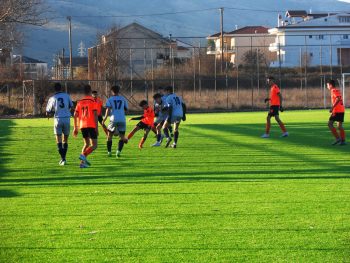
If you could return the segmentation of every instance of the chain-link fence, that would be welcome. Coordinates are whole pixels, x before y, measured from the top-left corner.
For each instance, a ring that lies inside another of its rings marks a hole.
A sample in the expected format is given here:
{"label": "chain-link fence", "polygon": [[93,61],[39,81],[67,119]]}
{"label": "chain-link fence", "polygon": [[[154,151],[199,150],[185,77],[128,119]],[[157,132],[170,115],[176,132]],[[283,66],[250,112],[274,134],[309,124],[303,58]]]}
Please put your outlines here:
{"label": "chain-link fence", "polygon": [[284,39],[265,37],[240,37],[240,39],[226,39],[224,45],[218,44],[218,39],[185,38],[173,40],[160,46],[147,39],[128,39],[129,42],[140,42],[139,46],[130,44],[126,47],[122,45],[109,52],[105,50],[103,58],[101,50],[89,51],[89,80],[28,80],[21,82],[6,82],[0,83],[0,104],[14,112],[39,114],[43,112],[48,97],[53,93],[52,82],[61,82],[75,101],[81,98],[84,84],[90,84],[92,88],[98,91],[104,101],[109,95],[109,88],[115,83],[122,86],[122,93],[129,101],[132,110],[139,110],[137,106],[139,101],[143,99],[152,100],[153,94],[157,92],[159,87],[172,85],[176,93],[183,97],[189,109],[193,111],[206,111],[225,110],[229,111],[266,109],[265,99],[269,94],[269,88],[265,85],[266,76],[274,76],[277,84],[281,87],[285,108],[325,108],[330,107],[330,98],[329,93],[326,89],[326,80],[330,78],[337,80],[343,92],[345,105],[350,105],[350,96],[347,90],[350,86],[350,62],[350,41],[345,37],[350,35],[310,35],[296,36],[290,44]]}

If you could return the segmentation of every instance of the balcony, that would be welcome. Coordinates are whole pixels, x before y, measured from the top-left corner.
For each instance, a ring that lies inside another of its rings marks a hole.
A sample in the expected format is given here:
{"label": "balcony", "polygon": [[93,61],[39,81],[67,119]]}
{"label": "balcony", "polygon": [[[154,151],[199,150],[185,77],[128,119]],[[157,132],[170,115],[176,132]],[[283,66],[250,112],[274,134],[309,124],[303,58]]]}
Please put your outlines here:
{"label": "balcony", "polygon": [[[221,54],[221,48],[212,46],[208,46],[207,49],[207,54],[210,55],[217,55]],[[227,48],[229,49],[225,49],[224,47],[224,53],[228,53],[232,54],[236,52],[235,49],[236,48],[230,47]]]}

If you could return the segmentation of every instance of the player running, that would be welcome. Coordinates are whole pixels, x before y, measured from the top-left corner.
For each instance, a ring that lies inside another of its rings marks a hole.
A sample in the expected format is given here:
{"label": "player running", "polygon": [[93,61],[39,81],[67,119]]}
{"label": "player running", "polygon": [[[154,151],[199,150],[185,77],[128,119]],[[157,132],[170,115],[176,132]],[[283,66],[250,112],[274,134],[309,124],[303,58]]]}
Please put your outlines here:
{"label": "player running", "polygon": [[84,145],[82,149],[82,152],[79,158],[81,161],[80,168],[86,168],[90,166],[90,162],[87,160],[87,156],[91,154],[97,148],[98,126],[98,106],[91,94],[91,85],[84,85],[84,91],[85,97],[78,102],[75,110],[74,117],[74,128],[73,135],[76,137],[78,133],[78,129],[80,129],[83,136]]}
{"label": "player running", "polygon": [[280,89],[275,83],[274,77],[268,77],[267,79],[267,83],[270,87],[270,98],[265,98],[265,103],[268,102],[270,103],[270,109],[267,118],[266,129],[265,133],[260,137],[264,138],[268,138],[270,137],[269,132],[270,134],[271,121],[271,117],[275,117],[275,119],[279,125],[283,133],[282,133],[281,137],[288,137],[289,135],[282,121],[280,120],[279,115],[279,111],[283,112],[282,101],[282,96],[280,92]]}
{"label": "player running", "polygon": [[179,136],[179,127],[181,120],[185,121],[186,119],[186,106],[183,102],[181,98],[174,93],[173,92],[173,88],[172,86],[168,86],[165,90],[167,96],[166,99],[166,108],[168,112],[168,116],[164,123],[163,128],[164,133],[166,138],[166,143],[165,147],[168,147],[170,143],[172,140],[170,136],[169,135],[168,127],[174,124],[174,141],[171,147],[176,149]]}
{"label": "player running", "polygon": [[166,113],[166,111],[164,111],[165,107],[165,103],[162,99],[162,95],[160,93],[156,93],[153,97],[154,101],[154,110],[156,119],[154,123],[154,126],[156,130],[157,141],[151,146],[160,146],[162,142],[164,136],[162,136],[162,127],[166,118],[167,118]]}
{"label": "player running", "polygon": [[[345,132],[343,126],[345,112],[345,108],[343,102],[343,101],[340,90],[335,87],[335,81],[333,80],[328,80],[327,83],[327,88],[330,90],[331,94],[332,103],[332,107],[330,110],[331,115],[329,119],[328,126],[330,130],[334,136],[336,140],[335,141],[332,145],[346,145],[345,138]],[[339,136],[335,127],[334,126],[334,122],[337,122],[337,126],[339,130],[340,136]]]}
{"label": "player running", "polygon": [[49,98],[48,103],[46,109],[46,115],[49,117],[53,112],[54,116],[54,132],[58,149],[59,155],[60,153],[61,159],[59,165],[63,166],[66,165],[66,156],[68,148],[68,139],[70,132],[70,120],[71,114],[70,110],[73,106],[72,100],[68,94],[62,91],[62,87],[60,83],[55,83],[54,86],[55,94]]}
{"label": "player running", "polygon": [[147,101],[146,100],[142,100],[139,105],[139,106],[143,108],[144,111],[142,116],[130,118],[129,121],[134,120],[141,120],[129,134],[128,137],[127,135],[129,141],[138,130],[142,129],[144,130],[144,134],[139,143],[138,147],[141,149],[143,148],[143,145],[146,140],[148,135],[154,124],[154,120],[155,114],[153,109],[149,106]]}
{"label": "player running", "polygon": [[102,99],[98,97],[98,92],[95,90],[92,91],[92,96],[97,104],[98,108],[98,121],[102,127],[106,135],[107,135],[108,131],[106,126],[102,124],[103,116],[102,118],[103,103]]}
{"label": "player running", "polygon": [[106,105],[107,110],[106,111],[105,116],[102,122],[103,126],[109,115],[110,117],[110,122],[107,127],[108,131],[107,140],[107,146],[108,156],[111,156],[112,142],[112,138],[119,135],[120,139],[118,144],[118,148],[116,152],[116,157],[119,158],[125,142],[127,144],[127,139],[125,138],[126,126],[126,122],[125,113],[128,109],[128,105],[127,101],[124,97],[119,95],[120,90],[119,86],[116,85],[111,87],[112,96],[107,100]]}

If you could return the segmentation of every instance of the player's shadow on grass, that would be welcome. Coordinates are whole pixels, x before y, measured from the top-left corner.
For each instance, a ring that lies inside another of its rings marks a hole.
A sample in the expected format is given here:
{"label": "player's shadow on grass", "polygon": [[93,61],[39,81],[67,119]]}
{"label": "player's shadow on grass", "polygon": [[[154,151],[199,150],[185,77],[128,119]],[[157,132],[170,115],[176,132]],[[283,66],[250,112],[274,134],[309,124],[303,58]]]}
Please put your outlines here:
{"label": "player's shadow on grass", "polygon": [[16,192],[11,190],[0,189],[0,198],[7,198],[16,197],[20,195]]}

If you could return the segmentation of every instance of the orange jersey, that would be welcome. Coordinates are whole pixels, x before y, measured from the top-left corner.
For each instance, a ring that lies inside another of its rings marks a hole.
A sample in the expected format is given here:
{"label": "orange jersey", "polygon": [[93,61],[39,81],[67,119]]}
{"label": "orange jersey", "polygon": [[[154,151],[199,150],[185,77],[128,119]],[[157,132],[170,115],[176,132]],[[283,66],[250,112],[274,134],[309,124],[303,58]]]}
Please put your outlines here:
{"label": "orange jersey", "polygon": [[[334,107],[332,113],[343,113],[345,112],[345,108],[343,102],[341,93],[338,89],[334,88],[332,88],[331,91],[332,107]],[[339,99],[339,101],[335,107],[334,106],[338,99]]]}
{"label": "orange jersey", "polygon": [[153,126],[154,122],[154,119],[155,115],[154,110],[150,107],[149,107],[144,110],[144,112],[143,117],[141,121],[146,124],[150,126]]}
{"label": "orange jersey", "polygon": [[280,106],[280,99],[279,95],[280,91],[279,87],[275,84],[273,85],[272,86],[270,92],[270,105],[273,106]]}
{"label": "orange jersey", "polygon": [[98,112],[98,106],[93,97],[91,96],[87,96],[78,102],[75,111],[75,115],[77,115],[79,119],[79,127],[80,129],[85,128],[96,128],[96,124],[94,112]]}
{"label": "orange jersey", "polygon": [[102,113],[103,101],[99,98],[98,97],[93,100],[96,102],[96,103],[98,107],[98,113],[97,111],[98,116],[101,116]]}

